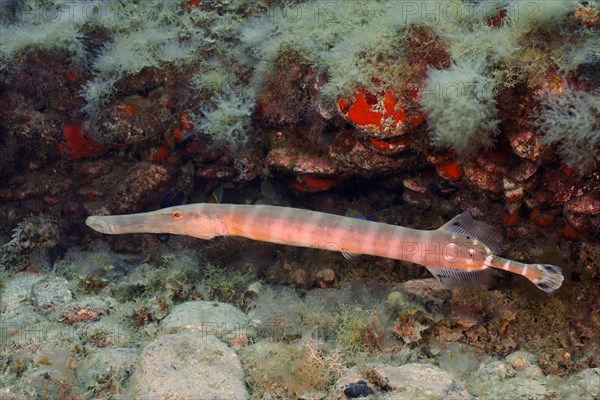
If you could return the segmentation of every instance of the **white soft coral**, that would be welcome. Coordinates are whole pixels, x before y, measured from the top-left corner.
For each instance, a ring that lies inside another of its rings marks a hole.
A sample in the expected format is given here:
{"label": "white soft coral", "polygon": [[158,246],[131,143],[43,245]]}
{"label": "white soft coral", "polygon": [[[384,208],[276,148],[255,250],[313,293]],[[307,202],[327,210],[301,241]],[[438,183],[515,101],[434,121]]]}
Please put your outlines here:
{"label": "white soft coral", "polygon": [[210,106],[205,107],[202,111],[203,117],[195,117],[194,124],[200,132],[204,133],[211,137],[214,143],[218,145],[227,144],[232,151],[239,150],[248,140],[247,129],[250,124],[250,116],[254,107],[254,102],[252,99],[238,96],[231,89],[224,93],[215,95]]}
{"label": "white soft coral", "polygon": [[444,70],[430,69],[423,93],[421,103],[426,113],[432,141],[435,146],[454,149],[459,156],[471,156],[481,149],[486,149],[492,147],[498,124],[496,102],[494,98],[494,80],[485,74],[483,63],[468,59],[464,59]]}
{"label": "white soft coral", "polygon": [[542,141],[547,144],[556,144],[563,161],[569,166],[579,168],[581,173],[586,173],[598,166],[600,158],[600,97],[583,91],[573,90],[567,87],[562,94],[555,95],[548,93],[541,99],[541,108],[534,116],[533,125],[539,129],[544,135]]}

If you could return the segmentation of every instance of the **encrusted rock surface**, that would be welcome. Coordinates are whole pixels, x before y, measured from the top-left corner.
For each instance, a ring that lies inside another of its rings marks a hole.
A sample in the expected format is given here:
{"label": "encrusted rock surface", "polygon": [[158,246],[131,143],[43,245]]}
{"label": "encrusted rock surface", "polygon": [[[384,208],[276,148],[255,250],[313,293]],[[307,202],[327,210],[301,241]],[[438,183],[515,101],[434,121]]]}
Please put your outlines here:
{"label": "encrusted rock surface", "polygon": [[239,400],[250,398],[243,381],[243,373],[240,362],[233,350],[212,335],[206,335],[199,333],[179,333],[159,337],[144,348],[140,357],[140,369],[135,378],[135,392],[137,398],[179,398],[183,399],[206,398],[223,398]]}
{"label": "encrusted rock surface", "polygon": [[248,323],[248,317],[241,311],[230,304],[226,303],[206,301],[191,301],[180,304],[174,307],[170,312],[161,322],[160,326],[161,332],[184,332],[199,333],[205,335],[212,335],[218,337],[223,338],[229,334],[240,334],[246,331]]}
{"label": "encrusted rock surface", "polygon": [[73,295],[68,286],[69,282],[63,278],[50,276],[43,279],[36,283],[32,287],[32,295],[34,304],[42,311],[50,309],[56,309],[73,299]]}
{"label": "encrusted rock surface", "polygon": [[395,366],[380,364],[366,366],[368,377],[363,373],[359,373],[356,368],[351,369],[341,379],[336,382],[336,388],[340,392],[351,383],[361,378],[371,382],[371,386],[377,390],[378,395],[385,399],[412,399],[416,400],[437,399],[469,400],[475,398],[466,391],[466,385],[462,382],[455,379],[452,375],[436,366],[428,364],[407,364],[400,366]]}

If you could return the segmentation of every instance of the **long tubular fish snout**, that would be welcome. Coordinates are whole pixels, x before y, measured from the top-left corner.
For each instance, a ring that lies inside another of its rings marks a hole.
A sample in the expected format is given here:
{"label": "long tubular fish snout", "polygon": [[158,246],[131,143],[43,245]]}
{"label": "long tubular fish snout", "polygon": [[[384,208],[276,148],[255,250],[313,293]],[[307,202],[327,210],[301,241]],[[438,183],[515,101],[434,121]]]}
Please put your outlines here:
{"label": "long tubular fish snout", "polygon": [[119,233],[116,225],[110,222],[109,218],[104,216],[89,216],[85,222],[87,226],[98,232],[106,234],[112,234]]}

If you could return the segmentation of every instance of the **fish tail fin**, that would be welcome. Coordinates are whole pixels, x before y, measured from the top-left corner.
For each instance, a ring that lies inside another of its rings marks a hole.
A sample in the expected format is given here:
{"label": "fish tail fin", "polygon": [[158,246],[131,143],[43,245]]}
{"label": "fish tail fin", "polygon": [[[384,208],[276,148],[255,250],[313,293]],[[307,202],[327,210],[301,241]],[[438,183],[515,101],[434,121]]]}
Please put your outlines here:
{"label": "fish tail fin", "polygon": [[541,290],[542,290],[548,293],[552,293],[562,285],[564,278],[561,267],[549,264],[527,264],[529,274],[523,274]]}

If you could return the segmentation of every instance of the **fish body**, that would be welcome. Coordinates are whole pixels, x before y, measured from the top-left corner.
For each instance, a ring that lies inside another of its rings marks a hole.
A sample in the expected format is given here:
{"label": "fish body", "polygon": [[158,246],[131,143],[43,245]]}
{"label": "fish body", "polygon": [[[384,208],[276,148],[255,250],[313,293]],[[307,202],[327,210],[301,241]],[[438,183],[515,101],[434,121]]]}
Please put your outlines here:
{"label": "fish body", "polygon": [[[163,208],[181,205],[184,199],[184,195],[183,191],[175,191],[171,190],[166,192],[161,199],[160,204],[161,209]],[[160,233],[162,234],[157,234],[157,238],[160,242],[165,243],[169,241],[170,235],[166,233]]]}
{"label": "fish body", "polygon": [[547,264],[526,264],[500,257],[501,238],[488,224],[474,220],[467,212],[460,214],[436,230],[421,230],[337,215],[301,209],[263,205],[244,205],[199,203],[172,207],[145,213],[109,216],[89,216],[85,223],[94,230],[108,234],[145,233],[166,233],[192,236],[204,239],[211,239],[218,236],[235,236],[273,243],[342,252],[346,255],[364,254],[411,262],[424,266],[448,288],[470,284],[489,284],[494,269],[504,270],[524,276],[534,283],[540,289],[550,293],[561,286],[563,279],[560,267]]}

